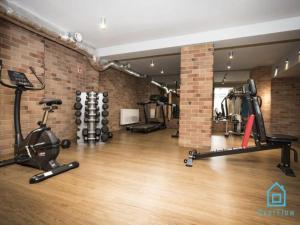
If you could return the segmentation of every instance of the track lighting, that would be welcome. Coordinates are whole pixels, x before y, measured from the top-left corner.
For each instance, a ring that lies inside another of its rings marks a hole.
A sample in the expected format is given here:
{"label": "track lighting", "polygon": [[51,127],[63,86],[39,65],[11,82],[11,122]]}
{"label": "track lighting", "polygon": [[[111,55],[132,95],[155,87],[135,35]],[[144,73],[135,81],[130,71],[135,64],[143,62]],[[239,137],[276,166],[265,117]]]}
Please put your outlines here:
{"label": "track lighting", "polygon": [[231,60],[233,59],[233,51],[230,51],[229,54],[228,58]]}
{"label": "track lighting", "polygon": [[163,67],[160,73],[163,74],[164,74],[164,72]]}
{"label": "track lighting", "polygon": [[154,67],[155,65],[153,60],[152,58],[150,65],[150,67]]}
{"label": "track lighting", "polygon": [[102,15],[100,22],[100,29],[104,30],[104,28],[105,30],[107,26],[106,25],[106,18],[103,16]]}
{"label": "track lighting", "polygon": [[274,73],[274,77],[275,79],[278,74],[278,65],[275,69]]}
{"label": "track lighting", "polygon": [[288,70],[289,66],[289,62],[288,58],[285,62],[285,70]]}

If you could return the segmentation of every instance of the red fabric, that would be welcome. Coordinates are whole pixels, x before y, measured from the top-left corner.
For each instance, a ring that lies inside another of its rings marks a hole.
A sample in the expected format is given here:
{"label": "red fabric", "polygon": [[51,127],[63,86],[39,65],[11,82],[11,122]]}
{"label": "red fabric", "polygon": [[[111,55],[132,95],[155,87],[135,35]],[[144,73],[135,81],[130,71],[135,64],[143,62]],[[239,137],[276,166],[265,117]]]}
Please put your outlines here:
{"label": "red fabric", "polygon": [[253,114],[249,116],[246,126],[242,142],[242,148],[246,148],[248,147],[248,143],[251,133],[254,121],[255,116]]}

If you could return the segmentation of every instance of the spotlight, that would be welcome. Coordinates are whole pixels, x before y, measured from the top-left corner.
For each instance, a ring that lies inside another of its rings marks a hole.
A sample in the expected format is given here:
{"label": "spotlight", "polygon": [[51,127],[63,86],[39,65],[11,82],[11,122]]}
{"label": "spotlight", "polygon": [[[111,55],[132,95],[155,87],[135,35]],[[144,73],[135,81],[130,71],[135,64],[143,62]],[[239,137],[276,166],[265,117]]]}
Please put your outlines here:
{"label": "spotlight", "polygon": [[274,73],[274,77],[275,79],[278,74],[278,65],[275,69]]}
{"label": "spotlight", "polygon": [[231,69],[231,65],[227,65],[227,69],[230,70]]}
{"label": "spotlight", "polygon": [[154,67],[155,65],[153,60],[151,60],[150,67]]}
{"label": "spotlight", "polygon": [[104,30],[104,28],[105,30],[107,26],[106,25],[106,18],[103,16],[102,15],[100,22],[100,29]]}
{"label": "spotlight", "polygon": [[229,54],[229,56],[228,56],[231,61],[233,58],[233,52],[232,50]]}
{"label": "spotlight", "polygon": [[289,62],[288,58],[285,62],[285,70],[288,70],[289,66]]}
{"label": "spotlight", "polygon": [[160,73],[163,74],[164,74],[164,72],[163,67]]}

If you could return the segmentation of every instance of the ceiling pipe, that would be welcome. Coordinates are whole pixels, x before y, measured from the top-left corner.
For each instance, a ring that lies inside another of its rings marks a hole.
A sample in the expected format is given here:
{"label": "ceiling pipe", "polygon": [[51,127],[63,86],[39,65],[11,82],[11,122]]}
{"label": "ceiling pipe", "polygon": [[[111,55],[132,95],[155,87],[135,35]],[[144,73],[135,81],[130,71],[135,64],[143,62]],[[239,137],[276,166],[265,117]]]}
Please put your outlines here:
{"label": "ceiling pipe", "polygon": [[125,66],[124,65],[114,61],[110,61],[112,62],[109,62],[103,65],[102,66],[100,70],[102,72],[110,68],[114,68],[115,69],[123,72],[136,77],[141,78],[145,78],[148,76],[139,73],[130,69],[129,69]]}

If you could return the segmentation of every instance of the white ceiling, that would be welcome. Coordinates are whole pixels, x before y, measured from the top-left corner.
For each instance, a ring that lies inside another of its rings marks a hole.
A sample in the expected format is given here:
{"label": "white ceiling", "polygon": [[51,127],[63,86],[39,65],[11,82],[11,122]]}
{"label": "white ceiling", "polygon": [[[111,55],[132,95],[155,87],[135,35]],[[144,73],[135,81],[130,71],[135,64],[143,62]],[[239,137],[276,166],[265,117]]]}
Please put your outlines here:
{"label": "white ceiling", "polygon": [[[300,16],[300,0],[294,0],[219,0],[187,0],[183,1],[175,0],[154,0],[150,1],[132,0],[128,1],[120,0],[42,0],[8,0],[27,10],[42,19],[47,21],[61,30],[82,33],[85,41],[93,46],[104,50],[103,48],[127,44],[196,33],[265,22]],[[107,29],[104,31],[99,29],[99,21],[101,16],[107,17]]]}

